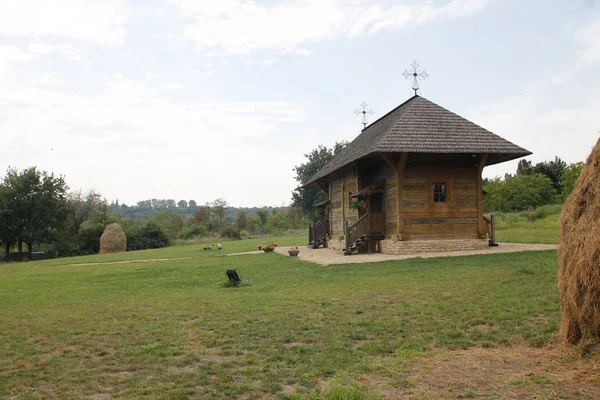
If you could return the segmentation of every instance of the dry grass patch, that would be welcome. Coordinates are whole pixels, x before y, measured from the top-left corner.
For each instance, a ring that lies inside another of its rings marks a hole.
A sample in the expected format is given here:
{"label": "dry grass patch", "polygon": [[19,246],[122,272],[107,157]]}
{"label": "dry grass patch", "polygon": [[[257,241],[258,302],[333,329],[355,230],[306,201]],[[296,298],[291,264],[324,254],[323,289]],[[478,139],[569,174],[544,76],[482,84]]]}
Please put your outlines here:
{"label": "dry grass patch", "polygon": [[379,392],[381,399],[454,399],[469,398],[494,399],[597,399],[600,392],[600,351],[590,357],[582,358],[569,350],[552,347],[534,348],[521,345],[511,347],[490,349],[476,348],[447,352],[441,352],[432,356],[423,358],[413,364],[410,372],[397,376],[395,380],[389,381],[366,379],[368,389]]}

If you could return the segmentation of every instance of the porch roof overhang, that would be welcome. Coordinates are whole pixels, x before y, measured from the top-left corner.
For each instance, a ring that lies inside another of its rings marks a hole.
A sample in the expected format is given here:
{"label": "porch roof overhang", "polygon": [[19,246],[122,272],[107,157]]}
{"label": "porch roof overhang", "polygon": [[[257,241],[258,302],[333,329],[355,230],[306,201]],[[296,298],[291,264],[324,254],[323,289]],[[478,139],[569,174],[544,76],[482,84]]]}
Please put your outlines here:
{"label": "porch roof overhang", "polygon": [[381,181],[362,189],[357,192],[351,194],[350,197],[354,198],[357,197],[367,195],[384,188],[385,184],[385,181]]}
{"label": "porch roof overhang", "polygon": [[319,203],[315,204],[315,208],[323,207],[330,203],[330,200],[327,200],[323,201]]}

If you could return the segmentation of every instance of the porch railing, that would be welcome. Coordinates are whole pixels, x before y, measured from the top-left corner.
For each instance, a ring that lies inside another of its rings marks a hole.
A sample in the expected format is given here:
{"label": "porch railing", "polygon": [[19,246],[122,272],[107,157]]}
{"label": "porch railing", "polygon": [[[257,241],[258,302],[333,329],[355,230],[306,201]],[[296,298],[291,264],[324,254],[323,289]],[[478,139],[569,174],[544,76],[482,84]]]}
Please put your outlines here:
{"label": "porch railing", "polygon": [[346,221],[345,232],[345,251],[348,252],[351,244],[364,235],[368,235],[369,228],[370,224],[370,214],[371,213],[367,212],[352,224]]}
{"label": "porch railing", "polygon": [[346,223],[345,229],[346,251],[348,251],[350,245],[364,235],[368,237],[375,236],[383,236],[385,233],[385,217],[384,213],[373,213],[368,211],[351,225],[347,220]]}
{"label": "porch railing", "polygon": [[313,240],[317,241],[321,239],[330,233],[329,224],[329,219],[325,219],[315,224],[313,228]]}

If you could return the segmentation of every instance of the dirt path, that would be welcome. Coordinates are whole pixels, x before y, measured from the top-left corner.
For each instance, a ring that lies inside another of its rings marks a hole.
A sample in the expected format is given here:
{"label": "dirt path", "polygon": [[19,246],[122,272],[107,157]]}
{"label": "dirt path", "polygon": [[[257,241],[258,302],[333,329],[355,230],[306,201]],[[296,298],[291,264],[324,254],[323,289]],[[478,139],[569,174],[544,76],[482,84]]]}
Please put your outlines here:
{"label": "dirt path", "polygon": [[193,257],[181,257],[177,258],[169,258],[149,259],[129,260],[125,261],[103,262],[77,263],[79,264],[62,264],[65,266],[86,266],[101,265],[118,264],[139,263],[152,262],[177,260],[190,259]]}
{"label": "dirt path", "polygon": [[[414,258],[428,258],[492,254],[517,252],[550,250],[557,249],[557,245],[541,244],[501,243],[499,246],[481,250],[434,252],[415,253],[406,255],[379,254],[360,254],[348,256],[344,256],[342,252],[324,248],[316,249],[307,248],[306,246],[298,246],[300,250],[298,257],[303,260],[310,261],[323,265],[355,263],[364,263],[377,262],[391,260],[402,260]],[[284,246],[275,248],[276,252],[287,256],[288,247]]]}

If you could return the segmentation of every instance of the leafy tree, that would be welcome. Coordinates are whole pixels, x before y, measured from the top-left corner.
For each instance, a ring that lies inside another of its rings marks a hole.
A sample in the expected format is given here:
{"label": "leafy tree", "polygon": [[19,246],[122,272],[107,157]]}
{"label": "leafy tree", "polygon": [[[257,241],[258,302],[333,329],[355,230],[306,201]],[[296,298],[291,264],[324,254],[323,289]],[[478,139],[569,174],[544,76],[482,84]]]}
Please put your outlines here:
{"label": "leafy tree", "polygon": [[532,162],[525,159],[521,159],[518,163],[517,167],[517,171],[516,174],[529,175],[533,174],[533,169]]}
{"label": "leafy tree", "polygon": [[582,171],[585,165],[585,162],[576,162],[578,163],[573,163],[566,167],[561,177],[562,186],[562,190],[561,197],[563,201],[567,199],[570,195],[574,188],[574,186]]}
{"label": "leafy tree", "polygon": [[519,211],[534,209],[540,206],[552,203],[555,197],[555,191],[551,180],[546,176],[539,174],[528,175],[518,174],[513,177],[507,177],[502,180],[498,178],[490,180],[484,188],[485,193],[484,200],[484,208],[487,212],[494,211],[500,211],[504,212]]}
{"label": "leafy tree", "polygon": [[66,221],[68,229],[76,236],[79,232],[83,223],[89,218],[92,213],[100,207],[103,203],[100,193],[99,193],[92,189],[86,193],[80,191],[76,191],[68,194],[66,203],[67,213],[67,217]]}
{"label": "leafy tree", "polygon": [[200,206],[196,212],[192,215],[192,218],[195,224],[199,225],[208,226],[209,224],[210,219],[211,209],[209,205],[204,205],[206,206]]}
{"label": "leafy tree", "polygon": [[238,228],[244,230],[246,229],[247,221],[247,217],[246,213],[244,209],[240,209],[238,212],[236,219],[236,224]]}
{"label": "leafy tree", "polygon": [[533,173],[541,174],[547,176],[552,182],[553,186],[557,193],[562,193],[562,176],[567,166],[566,162],[557,157],[552,161],[547,162],[543,162],[536,164],[533,168]]}
{"label": "leafy tree", "polygon": [[152,208],[152,204],[151,200],[146,200],[142,201],[138,201],[137,203],[137,207],[142,208]]}
{"label": "leafy tree", "polygon": [[214,224],[213,229],[209,229],[213,232],[220,231],[221,227],[225,224],[227,215],[227,209],[228,205],[226,201],[222,198],[218,198],[212,202],[211,207]]}
{"label": "leafy tree", "polygon": [[10,167],[3,181],[4,206],[5,205],[4,215],[10,219],[8,237],[12,236],[19,244],[19,251],[22,251],[21,246],[23,242],[27,244],[30,254],[34,243],[46,243],[52,241],[63,224],[66,213],[66,193],[68,188],[62,176],[56,176],[45,171],[40,171],[35,167],[31,167],[20,172]]}
{"label": "leafy tree", "polygon": [[188,202],[185,200],[180,200],[177,204],[179,208],[187,208],[188,206]]}
{"label": "leafy tree", "polygon": [[176,205],[176,203],[174,199],[167,199],[166,202],[166,208],[174,208]]}
{"label": "leafy tree", "polygon": [[189,207],[192,208],[196,208],[197,206],[197,204],[195,200],[190,200],[188,203]]}
{"label": "leafy tree", "polygon": [[[305,155],[307,162],[299,165],[294,168],[296,175],[295,179],[301,185],[308,181],[314,175],[330,160],[346,146],[348,142],[336,142],[332,148],[327,148],[326,146],[320,145],[309,153]],[[304,214],[312,218],[314,217],[314,205],[325,199],[325,194],[319,189],[297,187],[292,193],[292,205],[301,209]]]}

